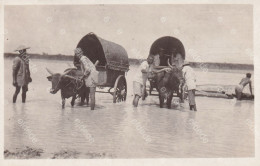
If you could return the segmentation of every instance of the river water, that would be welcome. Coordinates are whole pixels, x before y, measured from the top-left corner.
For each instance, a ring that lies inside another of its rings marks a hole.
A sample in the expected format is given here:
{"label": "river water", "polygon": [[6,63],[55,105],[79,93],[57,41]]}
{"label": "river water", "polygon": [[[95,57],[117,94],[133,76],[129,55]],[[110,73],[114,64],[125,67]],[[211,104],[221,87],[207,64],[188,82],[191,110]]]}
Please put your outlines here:
{"label": "river water", "polygon": [[[104,154],[109,158],[160,158],[193,157],[254,157],[254,101],[236,101],[236,99],[229,99],[198,97],[196,99],[198,110],[197,112],[189,111],[187,102],[181,105],[173,101],[173,109],[159,108],[159,100],[157,96],[150,96],[144,101],[140,101],[138,108],[132,108],[132,80],[133,76],[136,72],[136,66],[131,66],[127,74],[128,94],[126,102],[113,104],[112,98],[111,94],[96,93],[96,109],[91,111],[89,106],[70,106],[70,100],[66,101],[65,109],[61,109],[61,105],[60,92],[54,95],[49,93],[49,89],[51,85],[46,78],[48,74],[45,67],[57,72],[62,72],[73,63],[65,61],[31,60],[34,67],[32,74],[33,81],[29,86],[29,90],[26,104],[21,104],[21,95],[19,95],[16,105],[12,103],[12,95],[14,91],[12,84],[11,68],[12,62],[10,59],[5,59],[4,121],[4,148],[10,151],[15,151],[22,149],[26,146],[30,147],[44,149],[40,158],[51,158],[53,154],[62,150],[73,151],[79,152],[78,158],[85,158],[85,154],[91,152]],[[245,75],[246,71],[225,72],[203,72],[198,69],[196,71],[198,84],[209,84],[232,85],[237,84],[240,80]]]}

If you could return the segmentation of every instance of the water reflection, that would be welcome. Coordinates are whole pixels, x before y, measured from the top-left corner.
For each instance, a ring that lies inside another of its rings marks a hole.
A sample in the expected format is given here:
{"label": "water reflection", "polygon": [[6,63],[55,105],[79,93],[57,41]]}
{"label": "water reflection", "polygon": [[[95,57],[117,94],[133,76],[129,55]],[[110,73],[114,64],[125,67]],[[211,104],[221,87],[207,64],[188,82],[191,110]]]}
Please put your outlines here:
{"label": "water reflection", "polygon": [[[90,152],[114,154],[112,155],[119,158],[180,157],[246,157],[254,155],[254,133],[249,128],[246,122],[254,119],[254,103],[250,101],[241,101],[200,97],[196,98],[198,108],[198,112],[190,111],[186,104],[178,105],[173,105],[173,109],[159,108],[159,99],[155,96],[150,96],[144,101],[140,101],[139,107],[135,108],[132,105],[131,87],[132,83],[130,76],[135,72],[135,68],[131,68],[127,76],[128,84],[128,94],[126,102],[112,104],[112,96],[108,94],[97,94],[97,109],[93,111],[86,105],[82,106],[76,105],[72,108],[68,99],[66,103],[65,109],[61,109],[61,104],[60,94],[52,95],[46,92],[46,87],[50,86],[45,76],[33,75],[34,82],[30,85],[30,89],[35,89],[28,92],[28,103],[22,104],[19,99],[16,104],[5,104],[5,112],[4,116],[5,124],[5,148],[10,150],[27,146],[34,146],[44,149],[44,157],[50,157],[55,152],[65,149],[71,149],[83,154]],[[229,73],[220,74],[218,73],[207,73],[208,77],[213,79],[198,78],[200,81],[209,83],[216,78],[220,84],[223,76],[231,81],[237,79],[241,76]],[[22,119],[39,141],[34,145],[25,131],[21,127],[17,121]],[[7,73],[5,73],[5,100],[9,101],[13,97],[9,91],[13,88],[11,84],[11,79]],[[49,63],[52,69],[57,71],[68,67],[64,64],[56,65],[56,63]],[[34,62],[42,66],[46,66],[46,61]],[[207,143],[203,143],[202,134],[208,139]],[[39,72],[45,73],[45,69],[39,66]],[[12,63],[10,60],[6,67],[10,67]],[[93,137],[94,142],[89,141]]]}

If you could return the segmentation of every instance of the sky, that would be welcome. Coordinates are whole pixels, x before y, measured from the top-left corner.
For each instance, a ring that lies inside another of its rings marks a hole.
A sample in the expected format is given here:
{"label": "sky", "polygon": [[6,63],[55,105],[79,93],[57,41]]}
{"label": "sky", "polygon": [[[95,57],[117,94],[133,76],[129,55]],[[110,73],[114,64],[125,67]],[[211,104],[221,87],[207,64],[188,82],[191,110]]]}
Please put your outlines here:
{"label": "sky", "polygon": [[152,43],[157,39],[163,36],[172,36],[181,40],[184,45],[186,52],[186,60],[196,62],[216,62],[235,63],[252,64],[253,48],[253,9],[251,5],[183,5],[48,5],[50,6],[42,5],[6,6],[4,10],[4,29],[5,33],[4,52],[13,52],[21,44],[26,45],[31,47],[28,53],[40,53],[72,55],[77,44],[82,37],[90,32],[93,32],[100,37],[109,41],[112,41],[123,46],[127,51],[129,58],[136,58],[140,59],[147,58]]}

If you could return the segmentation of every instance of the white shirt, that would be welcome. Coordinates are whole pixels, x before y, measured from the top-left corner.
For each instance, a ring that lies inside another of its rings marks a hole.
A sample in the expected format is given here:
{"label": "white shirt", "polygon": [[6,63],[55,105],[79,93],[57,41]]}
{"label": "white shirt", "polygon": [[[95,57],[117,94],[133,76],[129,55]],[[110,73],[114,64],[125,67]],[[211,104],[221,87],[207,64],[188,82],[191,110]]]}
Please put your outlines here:
{"label": "white shirt", "polygon": [[149,63],[148,65],[147,61],[143,61],[145,62],[142,62],[137,71],[137,72],[134,77],[134,81],[135,81],[142,84],[142,85],[146,82],[147,78],[147,73],[143,73],[142,70],[146,70],[148,73],[149,67]]}
{"label": "white shirt", "polygon": [[189,66],[184,66],[182,70],[183,72],[183,76],[185,80],[185,84],[187,85],[188,90],[196,89],[196,76],[194,70]]}
{"label": "white shirt", "polygon": [[88,77],[86,78],[85,79],[85,83],[87,87],[95,87],[95,84],[99,83],[98,82],[98,71],[97,73],[95,65],[86,57],[86,56],[82,56],[80,59],[82,72],[85,73],[83,72],[88,71],[90,72]]}

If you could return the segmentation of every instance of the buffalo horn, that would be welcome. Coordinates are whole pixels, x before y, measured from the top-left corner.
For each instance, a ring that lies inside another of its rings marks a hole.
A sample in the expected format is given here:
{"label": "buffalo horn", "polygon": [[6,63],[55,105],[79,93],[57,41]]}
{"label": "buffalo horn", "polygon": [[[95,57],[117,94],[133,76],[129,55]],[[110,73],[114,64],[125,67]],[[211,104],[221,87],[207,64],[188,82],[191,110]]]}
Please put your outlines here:
{"label": "buffalo horn", "polygon": [[167,63],[168,61],[168,65],[170,68],[174,68],[170,63],[168,58],[168,60]]}
{"label": "buffalo horn", "polygon": [[161,69],[156,71],[157,73],[162,72],[166,71],[165,70],[165,68]]}
{"label": "buffalo horn", "polygon": [[61,75],[63,76],[68,74],[71,70],[69,70],[65,72]]}
{"label": "buffalo horn", "polygon": [[62,77],[68,77],[66,78],[77,79],[75,77],[68,75],[67,74],[72,70],[69,70],[65,72],[62,74]]}
{"label": "buffalo horn", "polygon": [[53,74],[53,72],[51,71],[46,67],[46,69],[52,76]]}
{"label": "buffalo horn", "polygon": [[97,66],[99,64],[99,60],[97,60],[94,65]]}
{"label": "buffalo horn", "polygon": [[63,75],[63,77],[71,78],[72,79],[76,80],[76,78],[72,76],[67,75]]}

